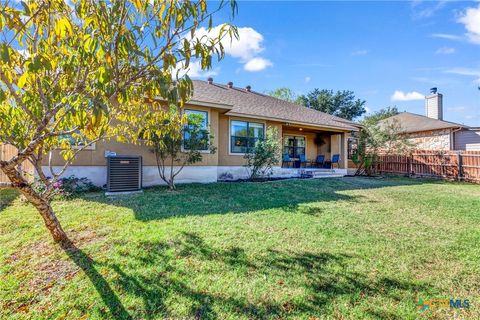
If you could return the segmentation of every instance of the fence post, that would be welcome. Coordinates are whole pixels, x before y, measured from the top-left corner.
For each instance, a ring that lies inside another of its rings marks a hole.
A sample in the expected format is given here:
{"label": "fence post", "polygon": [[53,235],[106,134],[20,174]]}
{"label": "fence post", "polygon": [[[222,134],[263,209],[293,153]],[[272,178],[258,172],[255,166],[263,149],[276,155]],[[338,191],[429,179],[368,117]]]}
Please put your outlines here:
{"label": "fence post", "polygon": [[463,159],[462,154],[463,153],[459,152],[457,154],[457,161],[458,171],[458,175],[457,179],[460,181],[463,180]]}
{"label": "fence post", "polygon": [[407,171],[408,169],[408,176],[412,176],[413,174],[413,155],[414,154],[410,153],[407,158],[407,162],[408,166]]}

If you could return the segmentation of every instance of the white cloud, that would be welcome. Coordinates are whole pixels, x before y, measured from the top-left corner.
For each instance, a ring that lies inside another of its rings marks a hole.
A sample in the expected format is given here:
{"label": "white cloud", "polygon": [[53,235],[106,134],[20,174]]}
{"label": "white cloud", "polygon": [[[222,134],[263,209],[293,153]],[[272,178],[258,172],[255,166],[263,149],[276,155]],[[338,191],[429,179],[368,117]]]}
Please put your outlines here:
{"label": "white cloud", "polygon": [[398,90],[397,89],[391,97],[391,100],[394,101],[406,101],[421,100],[425,99],[425,96],[424,95],[420,93],[415,91],[409,92],[405,92]]}
{"label": "white cloud", "polygon": [[256,57],[249,60],[249,61],[244,64],[244,70],[252,72],[257,72],[262,70],[273,65],[269,60],[260,57]]}
{"label": "white cloud", "polygon": [[470,76],[476,76],[480,77],[480,69],[466,68],[458,67],[460,68],[455,68],[449,69],[445,72],[449,73],[461,75]]}
{"label": "white cloud", "polygon": [[437,49],[435,53],[436,54],[440,54],[447,55],[452,54],[456,52],[456,49],[451,47],[442,47],[438,49]]}
{"label": "white cloud", "polygon": [[311,77],[307,76],[308,77],[305,77],[304,81],[306,82],[304,83],[309,83],[311,81]]}
{"label": "white cloud", "polygon": [[[221,41],[227,55],[237,59],[244,65],[244,70],[251,71],[260,71],[274,64],[269,60],[260,56],[261,53],[265,50],[262,44],[264,40],[264,36],[251,27],[237,27],[239,38],[230,39],[230,36],[225,36]],[[196,30],[194,37],[201,39],[203,36],[205,40],[209,37],[213,37],[218,35],[223,25],[219,25],[212,28],[209,32],[206,28],[202,27]]]}
{"label": "white cloud", "polygon": [[477,84],[480,84],[480,69],[468,68],[460,67],[455,68],[449,69],[445,71],[447,73],[459,75],[475,77],[476,78],[473,82]]}
{"label": "white cloud", "polygon": [[365,49],[361,49],[363,50],[358,50],[351,53],[351,55],[364,55],[368,54],[369,51]]}
{"label": "white cloud", "polygon": [[452,34],[438,33],[434,33],[436,34],[432,34],[429,36],[436,38],[447,39],[449,40],[460,41],[464,39],[461,36]]}
{"label": "white cloud", "polygon": [[28,50],[26,49],[19,49],[16,51],[26,59],[28,59],[30,56],[30,54]]}
{"label": "white cloud", "polygon": [[367,114],[371,112],[371,109],[369,107],[365,107],[365,109]]}
{"label": "white cloud", "polygon": [[180,70],[179,75],[180,78],[186,74],[190,77],[193,78],[204,78],[217,75],[220,69],[218,68],[207,70],[202,70],[200,61],[191,61],[186,71],[183,68],[183,61],[182,63],[178,63],[176,68],[171,72],[174,76],[178,70]]}
{"label": "white cloud", "polygon": [[469,41],[476,44],[480,44],[480,3],[477,8],[472,8],[470,7],[465,10],[458,19],[457,21],[465,26],[467,31],[466,36]]}
{"label": "white cloud", "polygon": [[431,17],[438,11],[445,7],[447,0],[441,0],[437,1],[412,1],[411,6],[413,18],[418,19],[430,18]]}

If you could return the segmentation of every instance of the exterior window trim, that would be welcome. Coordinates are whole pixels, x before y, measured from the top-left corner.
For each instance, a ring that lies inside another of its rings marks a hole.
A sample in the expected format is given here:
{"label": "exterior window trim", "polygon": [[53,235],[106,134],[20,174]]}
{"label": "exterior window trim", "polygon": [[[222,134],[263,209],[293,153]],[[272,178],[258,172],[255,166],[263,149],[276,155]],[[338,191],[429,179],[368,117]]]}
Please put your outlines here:
{"label": "exterior window trim", "polygon": [[[205,110],[189,108],[185,108],[184,110],[184,114],[187,111],[191,111],[202,112],[206,113],[207,117],[207,127],[211,126],[210,125],[210,110]],[[198,152],[208,154],[210,153],[209,147],[211,142],[210,141],[210,136],[208,140],[207,149],[205,150],[198,150]],[[182,144],[181,151],[183,152],[187,152],[188,150],[189,149],[185,149],[184,146],[183,141]],[[182,133],[183,139],[184,139],[183,133]]]}
{"label": "exterior window trim", "polygon": [[83,147],[84,146],[74,146],[73,149],[77,149],[77,150],[82,148],[84,149],[81,151],[90,150],[95,150],[96,148],[96,143],[97,142],[93,143],[88,146],[83,148]]}
{"label": "exterior window trim", "polygon": [[266,136],[266,132],[267,126],[266,121],[255,121],[258,119],[242,118],[238,118],[234,117],[236,118],[229,118],[228,137],[228,155],[235,156],[244,156],[245,154],[246,153],[242,153],[232,152],[231,140],[232,134],[232,121],[240,121],[249,123],[253,123],[262,124],[263,126],[263,131],[264,137]]}

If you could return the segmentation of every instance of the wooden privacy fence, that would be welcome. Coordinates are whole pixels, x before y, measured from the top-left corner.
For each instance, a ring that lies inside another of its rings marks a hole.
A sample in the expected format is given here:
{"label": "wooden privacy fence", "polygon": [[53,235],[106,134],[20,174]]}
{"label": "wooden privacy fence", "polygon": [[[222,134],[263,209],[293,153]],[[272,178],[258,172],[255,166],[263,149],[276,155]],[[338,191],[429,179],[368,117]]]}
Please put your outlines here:
{"label": "wooden privacy fence", "polygon": [[397,155],[385,154],[379,155],[379,160],[375,167],[375,172],[381,173],[411,175],[470,181],[480,183],[480,151],[430,151],[415,151],[408,155]]}
{"label": "wooden privacy fence", "polygon": [[[10,145],[4,145],[0,144],[0,160],[8,160],[10,159],[17,154],[17,149],[14,147]],[[33,167],[30,162],[26,161],[25,160],[22,164],[23,168],[24,171],[30,174],[34,173],[33,172]],[[2,185],[6,185],[10,184],[10,181],[6,175],[0,170],[0,186]]]}

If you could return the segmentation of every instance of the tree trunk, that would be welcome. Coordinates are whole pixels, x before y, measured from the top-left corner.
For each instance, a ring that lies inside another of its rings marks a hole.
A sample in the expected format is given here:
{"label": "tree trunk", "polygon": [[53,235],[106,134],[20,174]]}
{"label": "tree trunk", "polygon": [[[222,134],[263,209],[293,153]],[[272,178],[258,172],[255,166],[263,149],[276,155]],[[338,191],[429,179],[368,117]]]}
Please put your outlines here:
{"label": "tree trunk", "polygon": [[171,177],[168,182],[169,189],[172,191],[176,190],[176,187],[174,182],[174,178]]}
{"label": "tree trunk", "polygon": [[42,197],[31,187],[26,179],[14,168],[4,167],[6,168],[2,168],[3,171],[11,181],[13,187],[19,190],[26,198],[37,210],[43,218],[45,225],[50,232],[55,242],[57,242],[69,240],[61,226],[49,202],[49,200]]}

